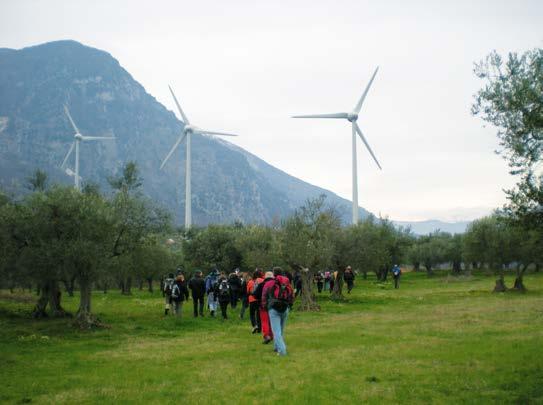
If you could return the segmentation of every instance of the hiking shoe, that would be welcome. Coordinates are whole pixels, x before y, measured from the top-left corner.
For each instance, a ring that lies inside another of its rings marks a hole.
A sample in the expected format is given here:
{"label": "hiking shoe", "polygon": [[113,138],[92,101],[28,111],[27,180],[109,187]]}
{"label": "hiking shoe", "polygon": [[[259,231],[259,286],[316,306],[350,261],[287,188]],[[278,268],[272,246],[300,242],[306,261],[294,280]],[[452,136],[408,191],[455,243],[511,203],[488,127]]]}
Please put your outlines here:
{"label": "hiking shoe", "polygon": [[263,344],[269,344],[272,340],[273,339],[268,336],[266,336],[263,341]]}

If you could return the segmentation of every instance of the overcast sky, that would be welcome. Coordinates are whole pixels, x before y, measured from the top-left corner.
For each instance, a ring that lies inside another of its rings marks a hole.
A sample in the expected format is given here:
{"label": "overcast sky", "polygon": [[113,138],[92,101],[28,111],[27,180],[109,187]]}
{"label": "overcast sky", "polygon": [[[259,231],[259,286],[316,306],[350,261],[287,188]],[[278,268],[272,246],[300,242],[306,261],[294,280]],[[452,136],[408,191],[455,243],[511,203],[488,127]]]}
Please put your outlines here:
{"label": "overcast sky", "polygon": [[505,161],[493,153],[498,146],[494,128],[484,128],[481,119],[470,115],[471,100],[482,83],[473,75],[473,64],[494,49],[501,53],[543,47],[543,1],[280,1],[53,1],[1,0],[0,7],[0,47],[19,48],[60,39],[73,39],[111,53],[149,92],[170,109],[175,109],[166,85],[172,84],[187,116],[198,126],[241,134],[233,142],[288,173],[351,199],[351,139],[349,122],[338,120],[297,120],[289,118],[293,114],[351,111],[377,65],[381,67],[365,102],[358,121],[384,169],[380,172],[360,141],[358,145],[359,204],[371,211],[398,220],[469,220],[486,214],[506,201],[502,190],[514,185]]}

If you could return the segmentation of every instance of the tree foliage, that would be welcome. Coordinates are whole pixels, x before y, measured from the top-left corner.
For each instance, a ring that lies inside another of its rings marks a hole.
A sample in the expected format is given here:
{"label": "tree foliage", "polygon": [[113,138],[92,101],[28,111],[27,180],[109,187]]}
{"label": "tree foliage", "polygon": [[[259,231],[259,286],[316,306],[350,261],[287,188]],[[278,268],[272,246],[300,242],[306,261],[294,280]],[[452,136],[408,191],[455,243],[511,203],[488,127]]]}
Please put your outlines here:
{"label": "tree foliage", "polygon": [[520,176],[516,189],[506,191],[510,202],[506,209],[510,215],[523,222],[524,226],[543,230],[543,179],[539,171],[542,160],[543,146],[543,76],[543,49],[534,49],[523,54],[511,53],[505,59],[494,51],[475,67],[475,74],[486,83],[476,95],[472,110],[473,114],[477,115],[497,128],[501,148],[498,152],[508,161],[512,174]]}

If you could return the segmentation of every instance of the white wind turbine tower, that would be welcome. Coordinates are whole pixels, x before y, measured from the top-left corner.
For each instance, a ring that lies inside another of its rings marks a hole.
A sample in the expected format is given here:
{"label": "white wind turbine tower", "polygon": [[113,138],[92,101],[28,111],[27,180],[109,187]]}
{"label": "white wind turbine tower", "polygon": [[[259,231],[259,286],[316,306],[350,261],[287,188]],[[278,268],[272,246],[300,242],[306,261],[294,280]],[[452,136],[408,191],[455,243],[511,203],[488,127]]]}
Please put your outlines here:
{"label": "white wind turbine tower", "polygon": [[83,136],[80,132],[71,116],[69,110],[65,104],[64,110],[75,132],[74,137],[74,141],[71,146],[61,166],[63,170],[75,146],[75,172],[68,168],[66,168],[66,174],[74,177],[74,181],[76,190],[80,191],[80,182],[81,178],[79,174],[79,157],[80,141],[107,140],[111,140],[116,138],[114,137],[103,137],[87,136]]}
{"label": "white wind turbine tower", "polygon": [[168,86],[180,114],[185,125],[183,131],[179,136],[177,140],[163,161],[160,167],[161,170],[182,141],[186,138],[186,157],[185,180],[185,228],[188,229],[192,226],[191,211],[191,136],[195,133],[211,135],[228,136],[238,136],[234,134],[212,131],[204,130],[193,125],[191,125],[187,117],[184,113],[171,87]]}
{"label": "white wind turbine tower", "polygon": [[358,116],[365,98],[374,79],[379,69],[378,66],[375,71],[358,102],[350,113],[345,112],[326,114],[318,114],[294,116],[291,118],[313,118],[336,119],[345,119],[351,122],[352,130],[352,218],[353,224],[358,224],[358,192],[357,169],[356,138],[356,134],[358,134],[376,163],[380,170],[382,169],[379,163],[357,123]]}

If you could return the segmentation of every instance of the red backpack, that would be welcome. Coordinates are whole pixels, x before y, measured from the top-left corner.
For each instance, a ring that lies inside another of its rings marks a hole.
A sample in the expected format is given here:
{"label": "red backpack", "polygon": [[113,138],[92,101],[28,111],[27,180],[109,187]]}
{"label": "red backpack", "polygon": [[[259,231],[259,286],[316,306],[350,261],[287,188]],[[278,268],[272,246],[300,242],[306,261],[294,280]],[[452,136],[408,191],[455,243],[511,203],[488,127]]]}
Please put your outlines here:
{"label": "red backpack", "polygon": [[292,287],[288,278],[283,276],[276,276],[275,282],[273,286],[270,290],[268,294],[268,307],[275,310],[279,312],[284,312],[293,304],[294,298],[294,293]]}

